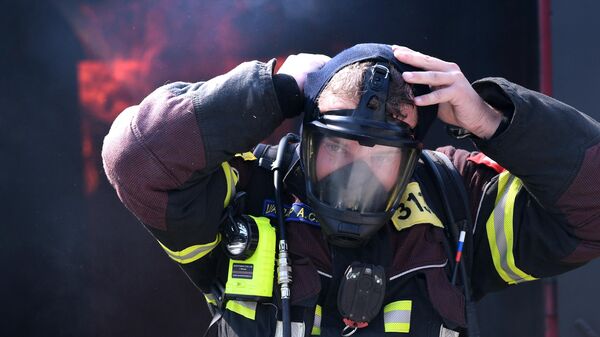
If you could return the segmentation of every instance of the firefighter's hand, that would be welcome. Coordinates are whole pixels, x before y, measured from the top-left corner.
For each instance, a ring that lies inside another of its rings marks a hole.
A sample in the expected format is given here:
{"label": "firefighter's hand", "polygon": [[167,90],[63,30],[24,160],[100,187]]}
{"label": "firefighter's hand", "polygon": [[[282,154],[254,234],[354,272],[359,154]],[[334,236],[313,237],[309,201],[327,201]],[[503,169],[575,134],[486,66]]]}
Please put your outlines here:
{"label": "firefighter's hand", "polygon": [[293,55],[289,55],[277,73],[282,74],[286,74],[295,78],[300,90],[303,92],[303,89],[307,74],[319,70],[325,63],[329,61],[330,57],[320,54],[312,54],[300,53],[302,54]]}
{"label": "firefighter's hand", "polygon": [[488,139],[494,134],[500,123],[502,118],[501,114],[490,106],[477,94],[456,64],[448,62],[417,52],[405,47],[393,46],[394,55],[401,62],[423,69],[425,71],[403,72],[403,78],[408,83],[429,85],[432,92],[415,98],[415,105],[420,106],[439,104],[438,116],[443,122],[461,127],[481,138]]}

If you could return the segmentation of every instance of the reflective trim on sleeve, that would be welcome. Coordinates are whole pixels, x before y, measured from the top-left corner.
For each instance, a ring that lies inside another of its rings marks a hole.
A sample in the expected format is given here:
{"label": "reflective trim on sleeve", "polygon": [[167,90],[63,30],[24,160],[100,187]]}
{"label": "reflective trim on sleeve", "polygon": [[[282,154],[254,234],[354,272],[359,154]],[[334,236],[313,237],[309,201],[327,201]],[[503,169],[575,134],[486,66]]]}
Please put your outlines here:
{"label": "reflective trim on sleeve", "polygon": [[315,308],[315,312],[312,330],[311,331],[311,335],[320,335],[321,333],[321,326],[322,308],[321,306],[317,304]]}
{"label": "reflective trim on sleeve", "polygon": [[231,197],[235,194],[236,190],[235,187],[239,179],[239,175],[236,169],[230,166],[228,162],[223,162],[221,166],[223,168],[226,180],[227,188],[227,192],[224,201],[224,207],[228,207]]}
{"label": "reflective trim on sleeve", "polygon": [[217,303],[216,298],[214,294],[209,293],[205,293],[204,295],[205,299],[208,304],[215,305],[216,307]]}
{"label": "reflective trim on sleeve", "polygon": [[487,221],[486,226],[487,234],[493,261],[496,270],[501,278],[509,284],[515,284],[527,281],[537,280],[536,278],[526,273],[518,268],[515,263],[514,253],[514,241],[513,224],[515,201],[517,196],[523,185],[520,179],[506,171],[500,174],[498,181],[498,193],[496,199],[494,210]]}
{"label": "reflective trim on sleeve", "polygon": [[246,301],[233,300],[229,300],[226,305],[226,309],[252,320],[255,320],[257,304],[256,302]]}
{"label": "reflective trim on sleeve", "polygon": [[384,331],[389,332],[408,333],[410,330],[410,324],[412,305],[412,300],[400,300],[402,301],[397,301],[387,304],[384,308]]}
{"label": "reflective trim on sleeve", "polygon": [[177,262],[181,264],[185,264],[193,262],[205,256],[211,251],[220,243],[221,239],[221,235],[217,234],[215,241],[206,244],[190,246],[180,251],[173,251],[168,248],[159,241],[160,246],[163,248],[170,258]]}

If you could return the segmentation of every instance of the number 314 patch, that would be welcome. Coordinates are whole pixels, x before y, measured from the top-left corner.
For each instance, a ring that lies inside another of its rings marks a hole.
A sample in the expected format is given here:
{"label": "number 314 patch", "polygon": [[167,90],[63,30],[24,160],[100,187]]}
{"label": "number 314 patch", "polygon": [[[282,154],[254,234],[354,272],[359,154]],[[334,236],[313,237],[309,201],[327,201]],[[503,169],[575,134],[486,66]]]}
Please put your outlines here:
{"label": "number 314 patch", "polygon": [[405,229],[417,224],[430,224],[437,227],[443,228],[443,224],[440,220],[427,205],[423,197],[419,184],[416,182],[410,182],[407,186],[397,210],[392,217],[392,221],[395,227],[399,231]]}

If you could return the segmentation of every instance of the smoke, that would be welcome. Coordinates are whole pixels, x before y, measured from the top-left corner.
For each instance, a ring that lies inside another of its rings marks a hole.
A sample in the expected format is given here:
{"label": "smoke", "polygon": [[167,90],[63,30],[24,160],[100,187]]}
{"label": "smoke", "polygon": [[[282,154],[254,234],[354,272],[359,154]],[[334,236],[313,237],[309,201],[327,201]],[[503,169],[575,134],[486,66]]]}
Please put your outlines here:
{"label": "smoke", "polygon": [[[102,169],[99,151],[103,137],[107,133],[110,123],[128,106],[138,103],[155,88],[163,84],[174,81],[196,82],[226,72],[245,60],[258,59],[264,61],[276,56],[280,67],[287,55],[303,51],[301,44],[312,44],[320,38],[310,31],[320,29],[328,21],[323,19],[329,5],[321,5],[315,0],[296,2],[287,0],[277,1],[256,0],[207,2],[194,0],[118,1],[88,1],[70,2],[56,1],[56,5],[71,26],[81,44],[85,57],[78,65],[79,99],[82,111],[82,137],[85,177],[85,190],[88,195],[97,190]],[[299,121],[288,121],[271,136],[266,139],[270,142],[276,142],[279,136],[296,127]],[[334,39],[329,44],[341,50],[342,41]]]}

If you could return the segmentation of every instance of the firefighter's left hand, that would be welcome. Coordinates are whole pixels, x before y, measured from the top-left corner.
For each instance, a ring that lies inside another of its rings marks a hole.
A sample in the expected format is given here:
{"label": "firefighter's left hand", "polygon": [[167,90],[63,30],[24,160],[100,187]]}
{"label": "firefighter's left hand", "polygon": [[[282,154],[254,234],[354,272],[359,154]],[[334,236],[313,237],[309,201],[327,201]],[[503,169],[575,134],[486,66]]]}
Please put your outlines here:
{"label": "firefighter's left hand", "polygon": [[319,70],[324,64],[330,60],[330,57],[322,54],[315,54],[300,53],[300,54],[287,56],[287,58],[277,73],[286,74],[292,76],[296,81],[300,90],[303,91],[304,84],[309,73]]}
{"label": "firefighter's left hand", "polygon": [[403,72],[403,79],[408,83],[429,85],[432,92],[415,98],[415,105],[420,106],[439,104],[438,111],[438,117],[446,123],[462,127],[480,138],[489,139],[495,132],[499,125],[502,118],[501,114],[485,102],[475,91],[460,69],[457,64],[445,61],[417,52],[405,47],[393,46],[394,55],[401,62],[423,69],[423,71]]}

